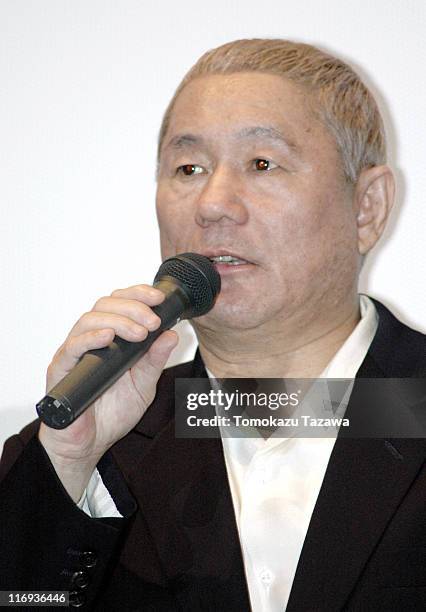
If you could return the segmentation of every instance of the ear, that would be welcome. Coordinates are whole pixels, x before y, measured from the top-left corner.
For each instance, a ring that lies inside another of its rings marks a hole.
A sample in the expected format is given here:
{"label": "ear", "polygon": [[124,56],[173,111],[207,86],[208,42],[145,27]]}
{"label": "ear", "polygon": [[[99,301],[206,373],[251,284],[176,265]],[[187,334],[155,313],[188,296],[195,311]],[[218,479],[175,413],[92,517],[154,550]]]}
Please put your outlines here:
{"label": "ear", "polygon": [[376,243],[382,234],[394,202],[395,190],[395,182],[393,174],[391,170],[388,166],[382,165],[362,170],[356,186],[354,194],[357,218],[358,236],[358,250],[361,255],[365,255]]}

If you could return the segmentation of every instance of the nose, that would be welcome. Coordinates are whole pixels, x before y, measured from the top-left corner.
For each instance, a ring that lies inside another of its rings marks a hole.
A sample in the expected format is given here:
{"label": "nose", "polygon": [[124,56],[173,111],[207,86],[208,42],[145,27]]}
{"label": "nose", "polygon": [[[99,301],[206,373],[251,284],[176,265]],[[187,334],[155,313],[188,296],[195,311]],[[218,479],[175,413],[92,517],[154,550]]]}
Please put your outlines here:
{"label": "nose", "polygon": [[196,222],[202,227],[208,227],[209,225],[218,223],[224,226],[238,224],[244,224],[248,219],[248,210],[245,203],[244,190],[239,178],[230,168],[218,167],[209,176],[198,198],[196,213]]}

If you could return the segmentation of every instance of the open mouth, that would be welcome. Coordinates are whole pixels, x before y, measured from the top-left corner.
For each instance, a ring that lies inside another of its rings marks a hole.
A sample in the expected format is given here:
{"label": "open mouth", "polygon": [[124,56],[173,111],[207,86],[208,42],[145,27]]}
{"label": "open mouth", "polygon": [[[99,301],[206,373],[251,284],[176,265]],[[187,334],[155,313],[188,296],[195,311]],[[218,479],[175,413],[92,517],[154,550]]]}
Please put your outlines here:
{"label": "open mouth", "polygon": [[231,255],[220,255],[218,256],[210,257],[210,261],[213,263],[218,264],[224,264],[232,266],[236,266],[240,265],[249,264],[249,262],[245,260],[235,257]]}

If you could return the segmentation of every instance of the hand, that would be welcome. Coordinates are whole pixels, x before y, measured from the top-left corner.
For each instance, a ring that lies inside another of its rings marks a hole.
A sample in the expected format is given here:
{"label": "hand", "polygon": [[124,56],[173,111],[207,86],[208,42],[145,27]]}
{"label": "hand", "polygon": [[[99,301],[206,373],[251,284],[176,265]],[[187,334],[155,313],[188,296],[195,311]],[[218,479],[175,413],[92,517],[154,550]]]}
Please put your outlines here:
{"label": "hand", "polygon": [[[157,382],[172,350],[177,345],[178,339],[176,332],[169,330],[160,335],[145,355],[139,361],[108,389],[81,415],[68,427],[62,430],[55,430],[41,423],[39,437],[67,491],[75,501],[79,499],[98,461],[111,446],[130,431],[142,417],[155,396]],[[58,349],[47,371],[47,391],[57,384],[73,367],[82,355],[89,350],[108,346],[116,334],[125,340],[137,342],[144,340],[149,332],[160,327],[160,318],[149,308],[161,303],[165,296],[161,291],[147,285],[138,285],[129,288],[115,291],[110,296],[99,299],[90,312],[84,314],[73,327],[63,345]]]}

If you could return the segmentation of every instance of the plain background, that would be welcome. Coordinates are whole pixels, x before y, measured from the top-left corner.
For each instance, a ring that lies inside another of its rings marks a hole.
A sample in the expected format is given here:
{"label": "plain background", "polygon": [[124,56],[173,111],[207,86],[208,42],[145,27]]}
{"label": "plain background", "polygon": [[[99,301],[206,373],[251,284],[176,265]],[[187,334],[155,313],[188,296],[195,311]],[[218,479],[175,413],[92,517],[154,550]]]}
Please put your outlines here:
{"label": "plain background", "polygon": [[[425,191],[426,104],[425,63],[426,4],[421,0],[357,0],[301,0],[297,1],[220,0],[192,3],[132,0],[0,0],[0,161],[2,321],[0,442],[35,417],[34,405],[44,394],[45,371],[51,357],[79,316],[91,308],[97,298],[117,288],[152,280],[160,261],[154,205],[155,182],[154,177],[156,140],[163,110],[185,72],[205,50],[240,37],[280,37],[313,43],[344,58],[360,72],[375,93],[386,119],[391,164],[398,178],[398,201],[384,239],[365,265],[360,288],[383,301],[406,322],[419,329],[426,330],[426,307],[424,241],[426,222]],[[181,326],[182,343],[172,359],[176,362],[192,357],[194,347],[191,332],[186,324]]]}

